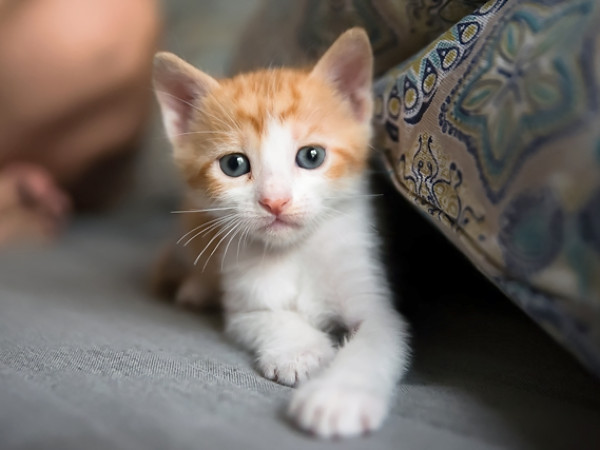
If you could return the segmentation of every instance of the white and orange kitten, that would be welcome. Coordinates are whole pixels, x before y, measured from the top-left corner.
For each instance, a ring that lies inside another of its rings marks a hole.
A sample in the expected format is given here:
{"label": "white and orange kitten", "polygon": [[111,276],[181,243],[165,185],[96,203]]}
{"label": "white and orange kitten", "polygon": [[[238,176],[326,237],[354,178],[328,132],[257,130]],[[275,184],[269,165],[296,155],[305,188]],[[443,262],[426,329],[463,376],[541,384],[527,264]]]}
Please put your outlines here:
{"label": "white and orange kitten", "polygon": [[[393,307],[391,294],[378,253],[378,241],[374,228],[366,172],[371,132],[372,99],[371,94],[373,57],[368,37],[362,29],[351,29],[341,36],[311,70],[272,69],[239,75],[230,79],[216,80],[169,53],[156,54],[154,82],[166,130],[187,187],[186,212],[182,217],[186,233],[180,240],[188,258],[187,269],[176,294],[179,301],[206,304],[218,297],[224,310],[227,334],[255,354],[257,368],[264,376],[285,385],[297,386],[288,410],[291,418],[299,427],[323,437],[358,435],[379,428],[388,412],[396,384],[407,366],[408,352],[406,324]],[[348,331],[342,345],[329,333],[334,325]],[[165,260],[162,269],[168,272],[175,261]]]}

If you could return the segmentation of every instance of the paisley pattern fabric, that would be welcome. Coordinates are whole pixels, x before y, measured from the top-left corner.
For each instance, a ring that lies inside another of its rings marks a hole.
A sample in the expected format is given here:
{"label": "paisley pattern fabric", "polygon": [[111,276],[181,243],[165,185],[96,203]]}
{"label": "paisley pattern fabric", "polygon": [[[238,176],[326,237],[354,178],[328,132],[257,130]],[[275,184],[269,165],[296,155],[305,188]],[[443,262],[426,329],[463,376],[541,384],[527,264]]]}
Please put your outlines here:
{"label": "paisley pattern fabric", "polygon": [[315,61],[334,41],[343,31],[354,26],[361,26],[368,32],[375,55],[375,73],[379,75],[412,55],[477,7],[484,4],[486,0],[263,0],[261,7],[249,22],[232,59],[230,73],[236,73],[274,65],[307,65]]}
{"label": "paisley pattern fabric", "polygon": [[410,60],[387,72],[376,85],[376,120],[378,139],[398,189],[435,223],[494,283],[600,376],[600,2],[593,0],[492,0],[462,19]]}

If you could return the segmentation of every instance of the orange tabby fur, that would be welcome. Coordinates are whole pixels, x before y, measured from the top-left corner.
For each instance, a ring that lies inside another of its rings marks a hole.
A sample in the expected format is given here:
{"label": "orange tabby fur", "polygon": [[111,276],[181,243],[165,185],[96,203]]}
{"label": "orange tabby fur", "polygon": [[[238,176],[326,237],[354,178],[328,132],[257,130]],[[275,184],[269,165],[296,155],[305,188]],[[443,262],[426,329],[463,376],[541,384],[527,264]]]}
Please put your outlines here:
{"label": "orange tabby fur", "polygon": [[[326,80],[313,74],[307,69],[283,69],[264,70],[239,75],[233,78],[221,80],[193,110],[188,132],[174,138],[175,160],[189,188],[189,193],[195,197],[206,195],[209,199],[217,196],[228,189],[228,183],[235,183],[239,181],[219,176],[218,161],[225,154],[242,151],[252,159],[259,152],[268,121],[274,119],[290,125],[295,138],[308,144],[319,144],[319,136],[337,137],[334,145],[328,145],[328,156],[332,161],[324,175],[331,179],[342,179],[361,174],[366,167],[369,154],[370,125],[357,119],[351,103],[345,98]],[[188,262],[198,285],[218,287],[222,247],[217,249],[219,238],[211,241],[220,230],[218,226],[211,231],[197,237],[189,243],[190,255],[197,255],[203,251],[208,256],[216,249],[215,253],[206,266],[201,260],[196,267],[192,267],[193,258]],[[183,232],[188,233],[214,217],[204,213],[182,215]],[[197,299],[187,298],[191,291],[178,300],[183,303],[213,304],[213,297],[209,299],[198,293]],[[169,258],[164,258],[157,273],[159,278],[169,262]],[[194,209],[195,204],[186,200],[182,209]],[[371,114],[371,103],[364,112],[368,118]],[[243,176],[251,180],[252,173]]]}
{"label": "orange tabby fur", "polygon": [[[408,364],[407,325],[394,310],[381,261],[377,257],[378,240],[373,226],[373,213],[365,168],[369,154],[370,122],[372,110],[372,52],[366,31],[354,28],[342,34],[310,71],[286,69],[262,70],[219,82],[171,54],[158,54],[155,61],[155,85],[165,127],[174,150],[174,156],[187,183],[187,212],[181,216],[187,233],[171,254],[186,259],[190,274],[184,274],[177,289],[177,301],[205,305],[222,295],[226,334],[255,354],[257,370],[265,377],[285,385],[296,387],[287,413],[297,426],[321,437],[362,435],[380,427],[388,412],[395,385]],[[334,324],[353,331],[341,347],[329,333]],[[178,266],[168,262],[163,267],[168,271]]]}
{"label": "orange tabby fur", "polygon": [[323,80],[309,76],[309,71],[288,69],[272,69],[239,75],[231,79],[220,80],[219,85],[203,101],[201,111],[195,111],[190,129],[195,130],[183,137],[180,152],[176,152],[175,158],[190,187],[204,189],[215,194],[223,188],[220,181],[210,177],[210,167],[225,153],[222,148],[242,149],[250,155],[260,149],[260,144],[267,120],[274,119],[292,124],[293,131],[298,139],[308,135],[331,134],[331,130],[343,130],[339,145],[327,150],[336,155],[337,162],[328,170],[327,177],[338,178],[362,172],[367,162],[370,133],[369,128],[357,122],[347,101],[339,96],[335,90]]}

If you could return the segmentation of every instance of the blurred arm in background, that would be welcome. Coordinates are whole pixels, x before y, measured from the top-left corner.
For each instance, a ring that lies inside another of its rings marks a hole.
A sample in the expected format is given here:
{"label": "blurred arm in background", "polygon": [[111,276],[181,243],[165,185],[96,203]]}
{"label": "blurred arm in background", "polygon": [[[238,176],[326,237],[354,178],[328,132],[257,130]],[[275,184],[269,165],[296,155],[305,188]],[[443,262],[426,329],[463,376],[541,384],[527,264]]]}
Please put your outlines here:
{"label": "blurred arm in background", "polygon": [[150,110],[151,65],[160,31],[160,12],[157,0],[90,0],[84,1],[62,0],[0,0],[0,245],[19,238],[46,237],[56,234],[73,208],[98,208],[110,204],[124,188],[131,177],[130,169],[141,132]]}

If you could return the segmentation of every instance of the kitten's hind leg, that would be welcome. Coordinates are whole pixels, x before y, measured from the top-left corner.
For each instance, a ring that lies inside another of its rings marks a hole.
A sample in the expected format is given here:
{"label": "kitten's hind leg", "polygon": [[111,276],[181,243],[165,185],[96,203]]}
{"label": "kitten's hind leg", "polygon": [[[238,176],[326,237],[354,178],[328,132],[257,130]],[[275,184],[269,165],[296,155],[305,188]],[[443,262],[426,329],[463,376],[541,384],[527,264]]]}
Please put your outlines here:
{"label": "kitten's hind leg", "polygon": [[150,288],[153,294],[165,299],[173,299],[177,291],[190,271],[183,258],[179,253],[180,251],[174,243],[169,242],[163,245],[152,267],[150,277]]}
{"label": "kitten's hind leg", "polygon": [[202,273],[194,267],[187,254],[185,249],[169,242],[162,250],[155,264],[151,278],[151,289],[157,296],[173,301],[177,306],[207,309],[217,308],[219,304],[219,274],[213,273]]}
{"label": "kitten's hind leg", "polygon": [[315,328],[308,323],[297,313],[292,311],[284,310],[280,311],[262,311],[231,313],[227,315],[227,332],[244,346],[255,352],[258,370],[267,378],[285,385],[294,386],[304,382],[329,363],[335,354],[336,350],[329,335]]}

